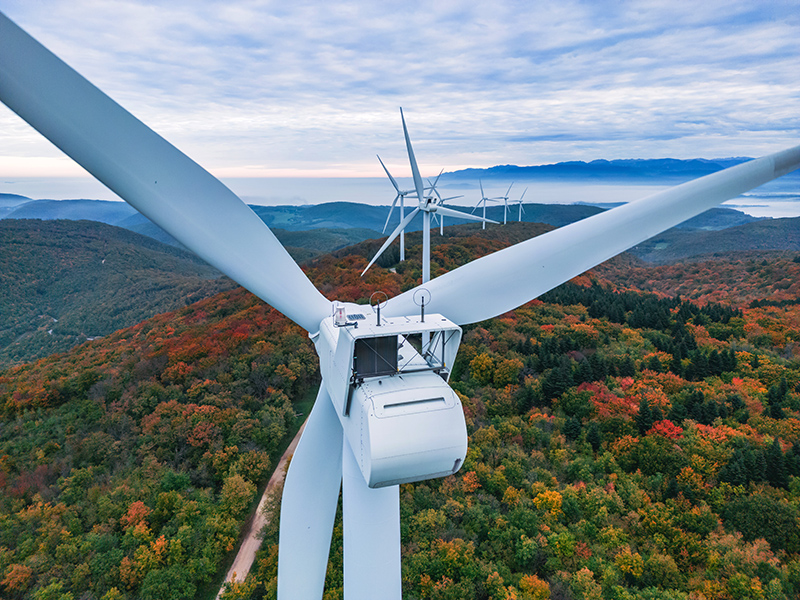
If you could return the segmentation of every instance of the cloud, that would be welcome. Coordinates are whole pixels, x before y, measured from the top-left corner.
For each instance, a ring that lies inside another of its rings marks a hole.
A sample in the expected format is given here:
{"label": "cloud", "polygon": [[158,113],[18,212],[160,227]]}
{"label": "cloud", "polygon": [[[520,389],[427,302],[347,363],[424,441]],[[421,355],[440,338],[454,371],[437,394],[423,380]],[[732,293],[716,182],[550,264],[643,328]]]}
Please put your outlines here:
{"label": "cloud", "polygon": [[[0,8],[127,108],[208,168],[226,173],[325,172],[381,174],[375,152],[399,165],[404,153],[397,106],[404,106],[420,163],[430,170],[511,163],[534,164],[572,159],[756,155],[797,144],[800,114],[800,79],[798,75],[800,8],[798,1],[756,2],[714,0],[691,4],[641,0],[626,3],[577,1],[555,3],[506,0],[492,3],[444,2],[276,2],[265,0],[210,1],[54,0],[46,3],[0,0]],[[59,155],[6,111],[0,113],[0,145],[17,157],[54,157]]]}

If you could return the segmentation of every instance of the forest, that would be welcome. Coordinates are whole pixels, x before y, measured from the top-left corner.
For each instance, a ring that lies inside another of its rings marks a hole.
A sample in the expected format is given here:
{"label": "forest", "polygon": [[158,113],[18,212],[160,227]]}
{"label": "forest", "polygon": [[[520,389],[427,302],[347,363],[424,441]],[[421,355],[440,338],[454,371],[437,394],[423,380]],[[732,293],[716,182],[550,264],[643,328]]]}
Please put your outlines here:
{"label": "forest", "polygon": [[[655,267],[621,256],[506,315],[467,327],[450,382],[463,401],[470,439],[467,460],[456,476],[401,486],[404,599],[790,599],[800,596],[800,256],[796,252],[750,253]],[[242,289],[232,290],[158,316],[72,350],[0,371],[0,596],[11,599],[213,598],[254,503],[281,451],[308,412],[319,381],[316,355],[304,332]],[[327,296],[364,303],[375,289],[391,295],[412,287],[419,278],[419,236],[410,235],[405,263],[390,256],[359,277],[376,242],[367,242],[309,261],[305,270]],[[532,234],[519,228],[459,229],[459,234],[434,238],[433,276]],[[227,588],[225,599],[276,597],[278,498],[256,563],[247,580]],[[341,599],[341,521],[336,522],[325,599]]]}

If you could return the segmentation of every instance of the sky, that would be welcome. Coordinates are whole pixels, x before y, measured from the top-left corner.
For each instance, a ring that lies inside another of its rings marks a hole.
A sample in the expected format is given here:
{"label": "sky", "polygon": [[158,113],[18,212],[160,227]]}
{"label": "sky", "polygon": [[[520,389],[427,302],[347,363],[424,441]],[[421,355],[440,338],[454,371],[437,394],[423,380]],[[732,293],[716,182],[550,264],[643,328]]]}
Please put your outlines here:
{"label": "sky", "polygon": [[[423,176],[440,171],[503,164],[535,165],[570,160],[629,158],[757,156],[800,144],[800,0],[780,1],[528,1],[438,2],[214,0],[0,0],[0,10],[147,124],[220,178],[304,177],[384,177],[376,153],[400,177],[409,171],[398,108],[403,107]],[[86,178],[81,169],[0,104],[0,192],[25,193],[13,184],[38,178]]]}

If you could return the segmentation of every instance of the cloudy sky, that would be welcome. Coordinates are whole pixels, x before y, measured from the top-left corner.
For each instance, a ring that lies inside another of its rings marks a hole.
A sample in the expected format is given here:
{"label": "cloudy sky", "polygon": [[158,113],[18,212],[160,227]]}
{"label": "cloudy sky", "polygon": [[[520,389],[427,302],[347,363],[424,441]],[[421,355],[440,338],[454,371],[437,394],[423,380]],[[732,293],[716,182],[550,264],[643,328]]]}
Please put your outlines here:
{"label": "cloudy sky", "polygon": [[[215,0],[0,0],[0,9],[102,89],[218,177],[310,176],[383,176],[374,154],[378,153],[402,175],[406,165],[398,107],[403,106],[423,172],[511,163],[525,165],[602,158],[622,158],[755,156],[800,144],[800,0],[767,2],[756,0],[657,1],[440,1],[435,2]],[[0,178],[80,175],[81,171],[4,107],[0,106]]]}

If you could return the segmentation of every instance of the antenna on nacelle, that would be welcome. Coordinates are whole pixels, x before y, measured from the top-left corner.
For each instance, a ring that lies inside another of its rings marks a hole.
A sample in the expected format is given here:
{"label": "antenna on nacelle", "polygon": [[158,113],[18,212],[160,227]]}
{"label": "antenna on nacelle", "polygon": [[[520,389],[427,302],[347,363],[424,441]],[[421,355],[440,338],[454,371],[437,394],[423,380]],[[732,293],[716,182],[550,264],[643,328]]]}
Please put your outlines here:
{"label": "antenna on nacelle", "polygon": [[[381,321],[380,312],[381,306],[385,306],[388,301],[388,296],[385,292],[381,291],[376,291],[371,295],[370,300],[370,304],[373,309],[377,314],[377,326],[380,327],[381,325]],[[378,299],[374,300],[377,295]],[[381,301],[381,295],[383,299]]]}
{"label": "antenna on nacelle", "polygon": [[421,307],[421,322],[424,322],[425,308],[425,303],[430,303],[431,297],[431,293],[425,288],[420,288],[415,291],[413,297],[414,303]]}

